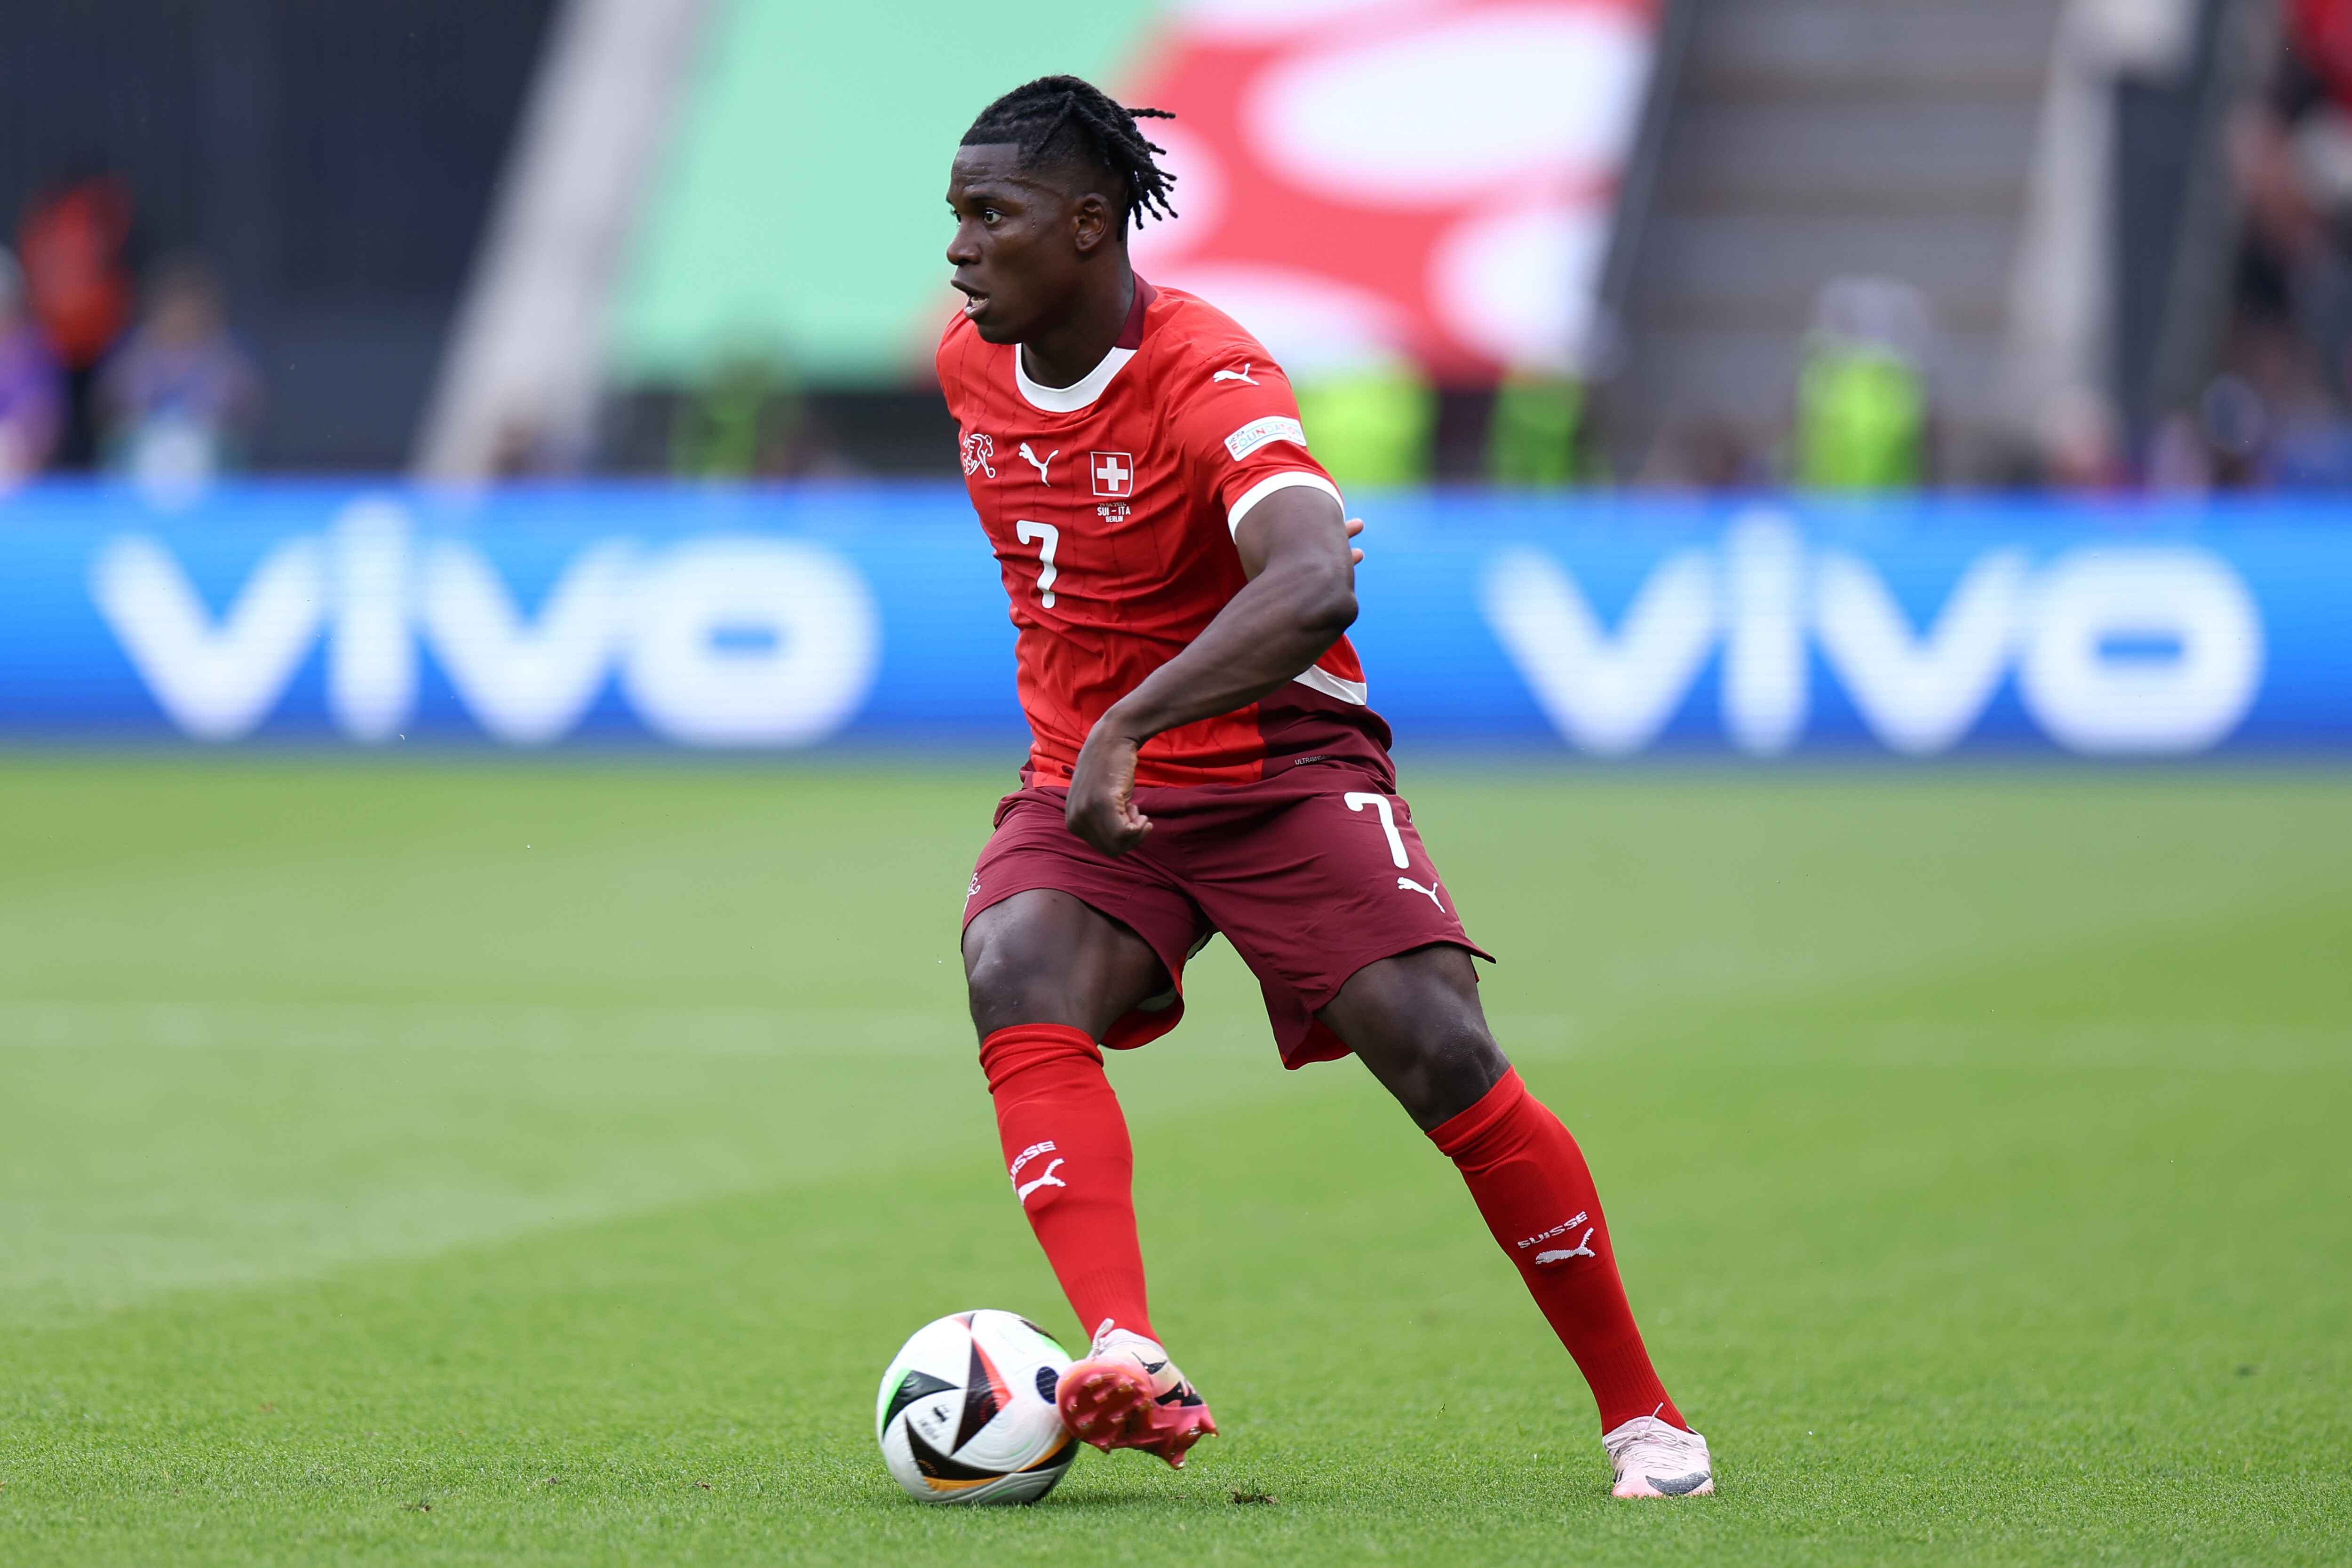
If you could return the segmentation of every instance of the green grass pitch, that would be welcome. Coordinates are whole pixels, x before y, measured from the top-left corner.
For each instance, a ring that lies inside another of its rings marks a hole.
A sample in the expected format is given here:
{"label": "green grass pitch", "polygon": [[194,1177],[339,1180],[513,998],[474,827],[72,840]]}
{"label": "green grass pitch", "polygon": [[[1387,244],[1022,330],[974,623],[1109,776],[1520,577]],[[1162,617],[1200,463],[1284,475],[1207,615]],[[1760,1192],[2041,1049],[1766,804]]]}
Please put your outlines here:
{"label": "green grass pitch", "polygon": [[9,1563],[1328,1561],[1697,1563],[2344,1561],[2352,1551],[2352,780],[2338,773],[1408,773],[1417,816],[1474,932],[1503,955],[1485,991],[1500,1037],[1591,1152],[1657,1362],[1718,1457],[1720,1496],[1657,1505],[1611,1501],[1591,1401],[1443,1162],[1353,1063],[1281,1072],[1246,976],[1221,945],[1197,963],[1184,1028],[1112,1068],[1137,1131],[1140,1209],[1160,1326],[1224,1425],[1187,1471],[1089,1453],[1043,1507],[959,1513],[907,1503],[872,1449],[873,1384],[905,1334],[949,1310],[1002,1305],[1077,1336],[1006,1187],[961,1003],[955,916],[1002,775],[989,771],[147,759],[18,759],[0,766],[0,1560]]}

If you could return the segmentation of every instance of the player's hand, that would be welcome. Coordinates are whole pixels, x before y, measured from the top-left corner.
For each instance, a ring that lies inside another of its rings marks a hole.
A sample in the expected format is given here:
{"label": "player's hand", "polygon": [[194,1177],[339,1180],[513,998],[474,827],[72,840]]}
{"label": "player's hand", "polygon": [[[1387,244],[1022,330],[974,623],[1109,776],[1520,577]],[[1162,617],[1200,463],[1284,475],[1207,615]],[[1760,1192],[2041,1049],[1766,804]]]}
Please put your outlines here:
{"label": "player's hand", "polygon": [[1133,803],[1139,742],[1112,724],[1110,714],[1094,727],[1073,769],[1066,811],[1066,824],[1073,833],[1105,854],[1116,858],[1136,848],[1151,830],[1152,824]]}
{"label": "player's hand", "polygon": [[[1362,520],[1359,518],[1347,519],[1345,526],[1347,536],[1352,540],[1360,534],[1364,530],[1365,525]],[[1365,552],[1360,548],[1350,548],[1351,564],[1360,564],[1365,558]]]}

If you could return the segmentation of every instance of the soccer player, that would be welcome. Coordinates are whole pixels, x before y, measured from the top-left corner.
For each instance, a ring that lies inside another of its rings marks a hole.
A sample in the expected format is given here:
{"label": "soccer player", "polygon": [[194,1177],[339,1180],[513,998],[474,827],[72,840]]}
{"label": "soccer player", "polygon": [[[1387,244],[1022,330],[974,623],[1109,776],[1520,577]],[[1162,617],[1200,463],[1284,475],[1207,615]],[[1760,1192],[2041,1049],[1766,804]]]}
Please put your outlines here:
{"label": "soccer player", "polygon": [[1034,736],[1020,790],[1003,799],[966,898],[963,950],[972,1013],[1012,1184],[1092,1344],[1056,1389],[1065,1420],[1097,1447],[1142,1447],[1176,1465],[1215,1424],[1151,1326],[1131,1196],[1132,1150],[1100,1049],[1139,1047],[1177,1025],[1185,961],[1222,931],[1258,978],[1286,1067],[1356,1055],[1461,1172],[1483,1216],[1591,1386],[1621,1497],[1710,1493],[1711,1460],[1655,1374],[1621,1287],[1607,1224],[1578,1144],[1523,1085],[1484,1024],[1468,939],[1395,784],[1388,726],[1367,704],[1367,679],[1345,634],[1354,618],[1352,522],[1313,456],[1283,370],[1243,328],[1206,302],[1135,276],[1125,236],[1148,212],[1171,216],[1171,183],[1130,111],[1076,77],[1046,77],[1001,97],[971,126],[951,164],[952,281],[966,301],[940,337],[936,368],[959,428],[967,489],[1000,563],[1017,636],[1017,689]]}

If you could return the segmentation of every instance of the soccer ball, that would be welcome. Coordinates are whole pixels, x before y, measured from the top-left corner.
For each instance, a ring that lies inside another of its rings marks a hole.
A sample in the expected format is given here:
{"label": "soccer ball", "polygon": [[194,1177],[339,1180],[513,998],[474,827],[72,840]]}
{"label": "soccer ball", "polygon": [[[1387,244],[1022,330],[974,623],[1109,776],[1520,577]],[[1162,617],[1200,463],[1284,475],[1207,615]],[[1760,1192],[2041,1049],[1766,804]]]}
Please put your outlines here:
{"label": "soccer ball", "polygon": [[1032,1502],[1049,1493],[1074,1462],[1080,1447],[1064,1426],[1055,1398],[1057,1381],[1072,1363],[1055,1342],[1035,1325],[1010,1311],[978,1310],[941,1318],[917,1331],[899,1351],[882,1377],[876,1410],[877,1438],[892,1476],[915,1500],[934,1505]]}

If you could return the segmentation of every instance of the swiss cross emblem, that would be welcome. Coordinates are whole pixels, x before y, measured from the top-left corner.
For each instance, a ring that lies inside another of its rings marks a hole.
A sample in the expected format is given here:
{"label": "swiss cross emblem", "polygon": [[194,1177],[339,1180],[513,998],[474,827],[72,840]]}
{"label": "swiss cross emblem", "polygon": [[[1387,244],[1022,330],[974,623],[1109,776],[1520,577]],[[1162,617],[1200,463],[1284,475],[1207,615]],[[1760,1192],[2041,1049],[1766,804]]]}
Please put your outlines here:
{"label": "swiss cross emblem", "polygon": [[1127,498],[1133,494],[1134,465],[1131,454],[1121,452],[1093,452],[1089,456],[1093,484],[1093,494],[1098,497]]}

